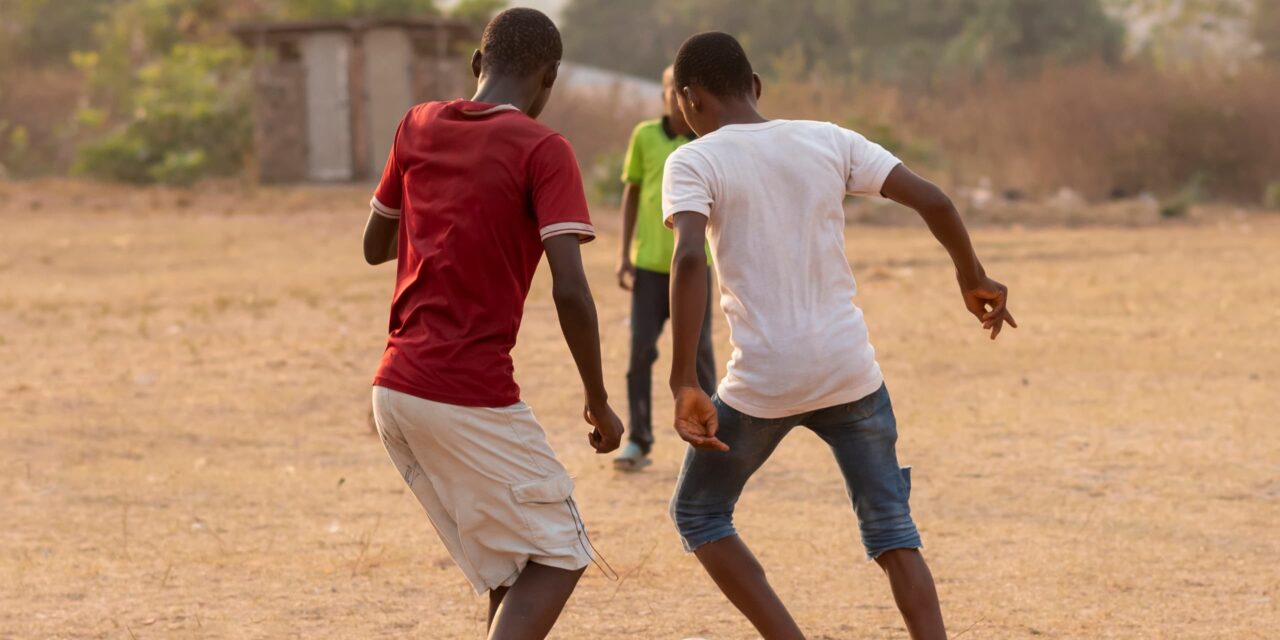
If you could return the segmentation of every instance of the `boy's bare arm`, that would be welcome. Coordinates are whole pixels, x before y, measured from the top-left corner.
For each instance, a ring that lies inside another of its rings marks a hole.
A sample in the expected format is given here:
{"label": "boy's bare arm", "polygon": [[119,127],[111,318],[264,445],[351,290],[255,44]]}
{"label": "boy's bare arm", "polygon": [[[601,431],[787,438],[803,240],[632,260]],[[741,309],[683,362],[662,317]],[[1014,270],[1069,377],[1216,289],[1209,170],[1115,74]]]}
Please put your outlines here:
{"label": "boy's bare arm", "polygon": [[1006,322],[1015,329],[1017,325],[1007,306],[1008,290],[1004,285],[988,277],[973,248],[970,238],[959,213],[950,199],[939,187],[919,176],[903,165],[899,165],[891,171],[882,188],[883,196],[918,211],[935,237],[949,253],[957,270],[957,277],[966,308],[983,323],[983,328],[991,331],[991,339],[996,339]]}
{"label": "boy's bare arm", "polygon": [[718,425],[715,407],[699,386],[696,369],[697,349],[707,305],[707,286],[705,245],[707,217],[695,212],[680,212],[673,217],[673,228],[676,238],[670,278],[670,304],[673,335],[673,357],[670,383],[675,399],[675,429],[682,439],[697,448],[725,451],[729,448],[715,436]]}
{"label": "boy's bare arm", "polygon": [[385,216],[373,211],[370,215],[365,227],[363,239],[363,248],[364,256],[368,264],[377,265],[397,259],[397,252],[399,221]]}
{"label": "boy's bare arm", "polygon": [[595,428],[589,435],[589,442],[598,453],[607,453],[616,449],[620,444],[623,428],[621,421],[608,404],[608,398],[603,379],[598,322],[595,306],[582,264],[579,238],[572,234],[549,237],[544,243],[553,281],[552,293],[562,330],[584,385],[586,400],[584,419]]}
{"label": "boy's bare arm", "polygon": [[621,209],[622,215],[622,231],[621,254],[617,271],[618,285],[625,290],[630,290],[633,286],[635,275],[635,267],[631,260],[631,249],[638,212],[640,192],[641,189],[639,185],[627,183],[624,187]]}

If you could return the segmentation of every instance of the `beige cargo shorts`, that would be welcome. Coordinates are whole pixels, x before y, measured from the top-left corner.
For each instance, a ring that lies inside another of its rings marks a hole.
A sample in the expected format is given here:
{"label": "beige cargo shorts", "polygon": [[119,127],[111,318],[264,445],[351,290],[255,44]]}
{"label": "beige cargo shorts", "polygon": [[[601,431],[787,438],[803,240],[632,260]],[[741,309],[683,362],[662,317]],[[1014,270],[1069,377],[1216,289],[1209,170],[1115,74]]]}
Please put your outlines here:
{"label": "beige cargo shorts", "polygon": [[569,570],[583,569],[592,561],[589,541],[572,497],[573,481],[555,455],[531,409],[523,403],[501,408],[464,407],[435,402],[376,385],[373,389],[374,419],[390,457],[422,506],[454,561],[479,593],[513,584],[528,562]]}

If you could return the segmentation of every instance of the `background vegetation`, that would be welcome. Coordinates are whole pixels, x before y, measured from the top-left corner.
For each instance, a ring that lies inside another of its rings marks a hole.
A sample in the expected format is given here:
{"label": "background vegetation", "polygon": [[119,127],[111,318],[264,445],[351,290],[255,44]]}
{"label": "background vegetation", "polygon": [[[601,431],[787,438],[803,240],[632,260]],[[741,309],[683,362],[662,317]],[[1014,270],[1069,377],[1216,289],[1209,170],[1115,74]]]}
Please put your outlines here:
{"label": "background vegetation", "polygon": [[[1091,199],[1151,192],[1161,198],[1210,197],[1257,203],[1280,190],[1280,54],[1280,3],[1251,0],[816,0],[570,0],[561,19],[568,59],[620,72],[655,78],[687,34],[713,27],[740,35],[767,81],[766,106],[774,116],[827,119],[858,128],[954,185],[991,184],[999,193],[1048,195],[1067,187]],[[244,20],[416,15],[441,12],[433,0],[0,0],[0,168],[11,177],[65,172],[136,183],[188,184],[204,177],[238,175],[250,151],[246,58],[226,32],[231,23]],[[608,199],[621,146],[635,119],[653,114],[657,103],[633,104],[611,96],[559,96],[546,119],[572,138],[599,196]],[[480,24],[503,0],[465,0],[449,10]]]}

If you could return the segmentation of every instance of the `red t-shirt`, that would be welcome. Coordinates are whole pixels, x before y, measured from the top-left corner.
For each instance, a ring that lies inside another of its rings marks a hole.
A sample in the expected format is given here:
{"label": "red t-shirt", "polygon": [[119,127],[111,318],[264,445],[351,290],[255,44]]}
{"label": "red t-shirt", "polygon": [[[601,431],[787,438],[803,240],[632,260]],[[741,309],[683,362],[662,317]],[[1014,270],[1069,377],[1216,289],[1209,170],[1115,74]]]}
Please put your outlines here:
{"label": "red t-shirt", "polygon": [[520,402],[510,351],[515,343],[531,281],[543,252],[543,240],[554,235],[577,234],[584,243],[594,237],[579,168],[570,144],[562,136],[512,107],[457,100],[421,104],[411,109],[401,122],[383,176],[371,204],[376,213],[399,220],[397,279],[390,314],[389,338],[374,384],[438,402],[465,406],[502,407]]}

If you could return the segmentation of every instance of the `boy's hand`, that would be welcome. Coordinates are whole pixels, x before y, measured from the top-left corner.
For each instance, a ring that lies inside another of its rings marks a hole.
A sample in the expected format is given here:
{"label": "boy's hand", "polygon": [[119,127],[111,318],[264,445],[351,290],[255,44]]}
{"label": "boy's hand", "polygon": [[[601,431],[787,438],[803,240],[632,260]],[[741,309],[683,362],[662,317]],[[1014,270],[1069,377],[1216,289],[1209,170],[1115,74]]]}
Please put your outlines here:
{"label": "boy's hand", "polygon": [[697,387],[680,387],[675,392],[675,429],[680,437],[694,447],[700,449],[727,452],[730,447],[715,437],[718,427],[717,413],[714,405],[704,391]]}
{"label": "boy's hand", "polygon": [[983,328],[991,331],[990,338],[995,341],[1006,322],[1013,328],[1017,328],[1017,323],[1007,308],[1008,290],[1004,285],[983,275],[973,283],[960,282],[961,291],[967,309],[982,322]]}
{"label": "boy's hand", "polygon": [[620,259],[616,272],[618,284],[621,289],[629,291],[632,289],[636,274],[636,269],[629,256],[625,254]]}
{"label": "boy's hand", "polygon": [[589,424],[596,428],[588,434],[589,444],[595,449],[598,454],[604,454],[615,450],[619,447],[624,430],[621,420],[606,402],[603,406],[594,407],[587,405],[584,409],[583,419]]}

